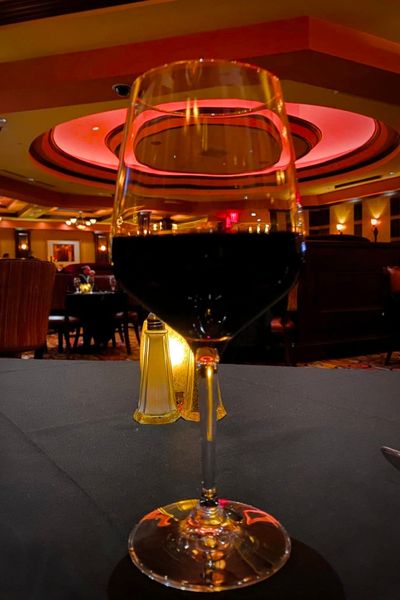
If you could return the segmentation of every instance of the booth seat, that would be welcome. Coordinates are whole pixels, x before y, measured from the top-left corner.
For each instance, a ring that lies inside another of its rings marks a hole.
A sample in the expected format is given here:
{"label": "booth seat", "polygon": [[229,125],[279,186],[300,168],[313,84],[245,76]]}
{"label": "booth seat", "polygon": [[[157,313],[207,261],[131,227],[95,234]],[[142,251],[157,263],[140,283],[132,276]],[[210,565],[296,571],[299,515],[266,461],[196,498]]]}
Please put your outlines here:
{"label": "booth seat", "polygon": [[365,238],[347,235],[332,235],[306,239],[307,250],[297,283],[288,296],[274,306],[229,343],[221,359],[225,362],[235,362],[257,364],[285,363],[290,365],[333,358],[383,352],[400,347],[400,332],[395,340],[388,324],[388,281],[386,267],[390,265],[400,265],[400,243],[374,243]]}
{"label": "booth seat", "polygon": [[291,365],[295,362],[386,351],[388,342],[388,331],[385,313],[387,306],[388,285],[385,270],[386,265],[400,265],[400,243],[374,243],[364,238],[353,236],[332,235],[320,239],[316,238],[306,240],[307,246],[306,257],[298,281],[295,311],[288,307],[289,316],[294,328],[288,332],[292,346]]}
{"label": "booth seat", "polygon": [[86,262],[84,263],[72,263],[64,267],[61,271],[61,273],[70,274],[75,276],[81,274],[84,266],[90,266],[91,269],[95,271],[96,274],[100,275],[106,274],[110,275],[113,274],[113,269],[110,263],[98,263]]}
{"label": "booth seat", "polygon": [[385,313],[385,318],[388,338],[387,351],[385,360],[385,364],[388,365],[395,350],[400,350],[400,264],[398,265],[389,265],[384,268],[387,290],[387,295]]}

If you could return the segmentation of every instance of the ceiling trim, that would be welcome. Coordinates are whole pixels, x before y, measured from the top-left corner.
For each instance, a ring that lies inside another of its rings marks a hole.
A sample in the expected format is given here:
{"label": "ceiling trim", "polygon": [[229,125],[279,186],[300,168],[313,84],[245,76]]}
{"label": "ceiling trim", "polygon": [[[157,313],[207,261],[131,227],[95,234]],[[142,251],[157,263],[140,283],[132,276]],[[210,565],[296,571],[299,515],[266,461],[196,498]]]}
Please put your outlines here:
{"label": "ceiling trim", "polygon": [[[88,10],[87,5],[80,0],[35,0],[33,3],[32,0],[0,0],[0,26],[4,25],[63,15],[73,13],[84,12]],[[90,10],[122,5],[127,4],[126,0],[90,0]],[[147,0],[130,0],[129,4],[137,4],[147,2]]]}
{"label": "ceiling trim", "polygon": [[[0,97],[0,116],[9,117],[9,137],[13,134],[13,125],[25,116],[17,114],[22,111],[36,119],[36,109],[56,109],[57,116],[63,112],[74,110],[77,105],[91,107],[104,101],[125,108],[129,99],[117,99],[112,87],[116,83],[130,83],[137,75],[150,68],[169,61],[200,57],[233,59],[252,62],[272,71],[296,91],[287,97],[287,101],[317,103],[315,94],[310,101],[307,95],[311,89],[324,96],[326,104],[336,108],[345,108],[353,103],[358,111],[381,120],[400,133],[400,94],[400,44],[314,17],[303,16],[280,20],[119,45],[0,63],[2,90]],[[90,209],[110,206],[113,191],[106,185],[89,194],[61,192],[41,185],[34,171],[7,163],[11,177],[6,177],[6,167],[0,177],[0,194],[40,205]],[[333,178],[329,190],[316,196],[307,195],[302,197],[305,205],[321,205],[393,190],[400,185],[399,177],[392,177],[392,172],[398,174],[399,159],[394,155],[392,163],[387,156],[380,174],[378,164],[353,171],[346,179],[358,180],[370,176],[391,177],[332,191],[333,184],[340,180]],[[302,185],[311,194],[312,189],[322,192],[330,182],[323,181],[320,186]],[[20,179],[12,176],[11,171],[21,171]],[[57,30],[49,25],[49,36],[54,35]],[[57,124],[52,114],[48,128]],[[68,191],[76,188],[71,184]],[[77,117],[83,112],[79,108]],[[14,145],[18,138],[14,134]],[[103,41],[107,44],[107,35]]]}
{"label": "ceiling trim", "polygon": [[304,195],[301,196],[301,203],[304,208],[315,207],[321,207],[351,199],[363,198],[377,194],[382,195],[389,192],[393,192],[400,189],[400,177],[392,177],[382,181],[382,179],[368,183],[346,187],[345,189],[328,192],[323,194],[310,196]]}
{"label": "ceiling trim", "polygon": [[[0,220],[0,229],[29,229],[52,230],[57,231],[61,230],[70,233],[72,231],[76,232],[76,230],[65,224],[66,217],[62,218],[58,220],[41,218],[40,220],[31,219],[15,218],[6,216]],[[109,232],[110,228],[110,223],[97,223],[91,228],[86,230],[85,233],[105,232]]]}
{"label": "ceiling trim", "polygon": [[[111,86],[116,83],[130,83],[139,74],[166,61],[196,58],[219,58],[249,60],[268,68],[280,77],[328,87],[344,85],[344,91],[393,103],[399,102],[399,94],[393,92],[400,88],[400,44],[312,17],[296,18],[237,27],[78,52],[0,63],[0,79],[2,83],[2,94],[0,100],[0,111],[4,113],[116,99]],[[351,62],[351,69],[345,69],[346,60]]]}
{"label": "ceiling trim", "polygon": [[113,191],[107,196],[100,195],[70,194],[46,189],[42,187],[0,176],[0,195],[17,198],[26,202],[33,203],[43,206],[50,206],[52,207],[56,205],[64,207],[75,208],[80,207],[82,210],[96,208],[109,208],[112,203]]}

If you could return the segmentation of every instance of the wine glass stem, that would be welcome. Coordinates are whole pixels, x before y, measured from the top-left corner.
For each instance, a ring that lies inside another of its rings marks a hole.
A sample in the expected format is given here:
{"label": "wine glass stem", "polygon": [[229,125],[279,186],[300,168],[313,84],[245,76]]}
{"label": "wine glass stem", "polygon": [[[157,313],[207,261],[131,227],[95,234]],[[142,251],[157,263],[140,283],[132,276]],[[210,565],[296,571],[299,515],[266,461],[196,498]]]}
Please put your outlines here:
{"label": "wine glass stem", "polygon": [[216,412],[218,397],[218,392],[217,367],[219,359],[218,352],[213,348],[204,347],[197,350],[196,355],[196,366],[198,378],[198,388],[200,419],[201,441],[202,485],[200,505],[208,507],[216,506],[218,503],[216,491],[215,474],[216,432],[217,415]]}

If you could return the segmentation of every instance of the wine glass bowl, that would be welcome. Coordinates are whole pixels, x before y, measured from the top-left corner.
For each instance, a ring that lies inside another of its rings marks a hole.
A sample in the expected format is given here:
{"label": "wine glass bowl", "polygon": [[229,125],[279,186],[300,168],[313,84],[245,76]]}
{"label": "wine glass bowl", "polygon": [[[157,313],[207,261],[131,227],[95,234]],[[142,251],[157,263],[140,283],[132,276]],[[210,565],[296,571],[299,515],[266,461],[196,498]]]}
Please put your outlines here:
{"label": "wine glass bowl", "polygon": [[274,75],[256,66],[221,60],[193,60],[174,63],[150,70],[134,81],[121,151],[114,206],[112,254],[115,274],[122,287],[136,296],[144,306],[185,337],[196,354],[202,439],[202,489],[200,499],[178,501],[147,514],[129,535],[129,551],[134,563],[151,577],[167,585],[195,591],[216,591],[246,586],[269,577],[286,562],[290,551],[290,540],[284,528],[270,514],[246,504],[218,499],[215,486],[216,376],[218,353],[235,335],[286,294],[296,279],[304,250],[302,216],[296,184],[293,148],[279,81]]}
{"label": "wine glass bowl", "polygon": [[293,154],[283,100],[277,78],[260,68],[223,61],[191,61],[177,63],[149,71],[134,83],[117,186],[114,219],[113,257],[117,277],[128,290],[133,288],[144,305],[192,343],[207,341],[226,341],[288,291],[298,271],[301,219],[296,188]]}

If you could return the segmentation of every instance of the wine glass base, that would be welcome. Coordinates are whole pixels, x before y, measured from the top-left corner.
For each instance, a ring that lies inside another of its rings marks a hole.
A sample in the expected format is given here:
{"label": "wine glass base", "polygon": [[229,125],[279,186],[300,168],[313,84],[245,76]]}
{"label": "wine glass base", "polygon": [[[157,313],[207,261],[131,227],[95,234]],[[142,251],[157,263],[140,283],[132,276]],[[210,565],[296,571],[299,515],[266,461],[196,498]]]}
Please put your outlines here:
{"label": "wine glass base", "polygon": [[283,566],[289,558],[291,545],[289,536],[283,527],[274,517],[252,506],[238,502],[220,499],[218,508],[223,516],[223,521],[219,520],[217,525],[192,522],[199,501],[191,499],[177,502],[157,509],[143,517],[130,533],[128,545],[130,557],[135,565],[148,576],[162,584],[183,590],[203,592],[214,592],[248,586],[266,579],[271,576]]}

